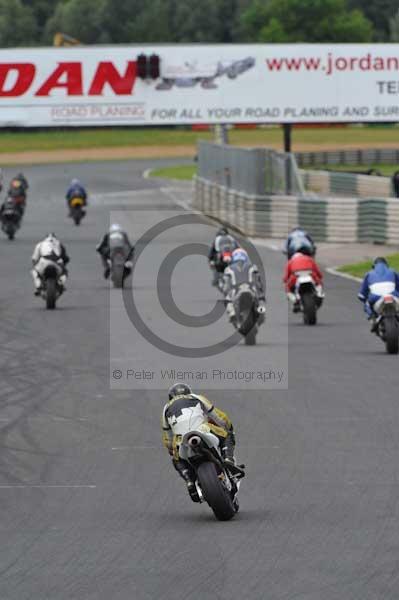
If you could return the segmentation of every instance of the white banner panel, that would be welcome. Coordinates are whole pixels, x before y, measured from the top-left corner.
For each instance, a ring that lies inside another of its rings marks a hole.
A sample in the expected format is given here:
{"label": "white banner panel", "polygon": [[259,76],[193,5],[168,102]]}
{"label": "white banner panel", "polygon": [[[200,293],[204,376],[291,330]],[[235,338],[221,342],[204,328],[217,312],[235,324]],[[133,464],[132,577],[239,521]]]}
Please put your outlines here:
{"label": "white banner panel", "polygon": [[[65,126],[146,125],[212,123],[282,123],[399,121],[399,44],[296,45],[224,45],[118,46],[0,50],[0,126]],[[162,76],[156,80],[143,81],[136,76],[136,58],[141,53],[160,55]]]}

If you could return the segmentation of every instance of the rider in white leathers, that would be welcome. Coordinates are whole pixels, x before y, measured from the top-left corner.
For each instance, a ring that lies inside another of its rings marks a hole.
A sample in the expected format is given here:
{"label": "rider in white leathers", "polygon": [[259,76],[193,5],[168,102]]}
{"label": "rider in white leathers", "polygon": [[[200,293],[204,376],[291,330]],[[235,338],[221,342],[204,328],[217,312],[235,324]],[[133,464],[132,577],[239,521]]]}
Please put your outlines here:
{"label": "rider in white leathers", "polygon": [[64,291],[67,277],[67,272],[66,265],[70,260],[63,245],[53,233],[50,233],[46,238],[37,244],[32,255],[32,260],[33,268],[31,272],[35,287],[35,296],[40,296],[42,285],[42,277],[46,267],[50,264],[55,265],[59,274],[58,284],[60,284],[62,291]]}

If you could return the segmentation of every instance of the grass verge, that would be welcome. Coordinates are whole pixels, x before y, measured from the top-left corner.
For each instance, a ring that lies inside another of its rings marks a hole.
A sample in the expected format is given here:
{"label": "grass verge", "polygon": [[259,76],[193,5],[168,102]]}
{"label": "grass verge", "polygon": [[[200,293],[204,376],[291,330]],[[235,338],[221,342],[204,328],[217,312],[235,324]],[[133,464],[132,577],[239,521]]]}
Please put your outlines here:
{"label": "grass verge", "polygon": [[168,178],[172,179],[183,180],[191,180],[197,171],[197,167],[194,165],[178,165],[176,166],[168,167],[157,169],[151,170],[150,175],[152,177]]}
{"label": "grass verge", "polygon": [[[372,267],[372,260],[361,262],[342,266],[338,268],[338,271],[357,277],[362,278]],[[384,256],[387,260],[390,267],[395,270],[399,272],[399,253]]]}
{"label": "grass verge", "polygon": [[362,174],[369,174],[366,172],[372,169],[378,172],[383,176],[391,177],[399,168],[399,164],[388,164],[356,165],[350,165],[341,164],[337,165],[326,165],[311,167],[306,167],[307,170],[339,171],[344,172],[348,172]]}
{"label": "grass verge", "polygon": [[[199,139],[214,140],[213,131],[195,131],[179,129],[138,127],[129,129],[104,128],[77,130],[18,131],[14,132],[4,131],[0,133],[0,153],[5,153],[53,150],[133,146],[159,146],[194,145]],[[294,148],[301,145],[319,145],[327,149],[336,146],[344,148],[348,146],[382,144],[398,145],[398,129],[383,127],[363,127],[321,128],[301,128],[293,130],[292,140]],[[229,135],[230,143],[235,145],[258,146],[270,146],[282,148],[283,144],[283,136],[281,127],[267,127],[269,128],[242,130],[230,130]]]}

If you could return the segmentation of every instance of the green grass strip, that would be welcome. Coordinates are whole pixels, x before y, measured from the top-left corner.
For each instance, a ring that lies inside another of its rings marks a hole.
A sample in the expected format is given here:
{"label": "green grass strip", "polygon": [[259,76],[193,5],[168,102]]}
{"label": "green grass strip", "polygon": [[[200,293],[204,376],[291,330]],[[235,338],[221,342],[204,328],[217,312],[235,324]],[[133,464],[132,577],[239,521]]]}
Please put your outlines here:
{"label": "green grass strip", "polygon": [[[110,127],[81,130],[70,129],[66,130],[28,131],[30,130],[13,132],[7,131],[0,131],[0,153],[26,151],[111,147],[124,146],[161,146],[194,145],[200,139],[214,140],[214,135],[212,131],[195,131],[180,129],[138,127],[129,129],[119,129]],[[327,148],[332,145],[340,145],[344,149],[349,140],[352,146],[357,144],[392,143],[398,144],[398,128],[370,127],[340,128],[325,129],[303,128],[293,130],[293,149],[298,144],[319,144]],[[281,127],[266,127],[268,128],[229,131],[229,140],[231,144],[239,145],[266,146],[270,144],[283,146],[283,135]]]}
{"label": "green grass strip", "polygon": [[[372,267],[372,260],[368,260],[362,262],[351,264],[345,265],[338,268],[338,271],[357,277],[362,278]],[[384,256],[387,260],[390,267],[395,270],[399,272],[399,253]],[[376,248],[376,256],[378,255],[378,251]]]}
{"label": "green grass strip", "polygon": [[346,164],[314,166],[315,167],[305,166],[306,170],[315,170],[347,172],[359,174],[367,174],[367,170],[374,169],[377,171],[383,176],[391,176],[399,169],[399,165],[396,163],[394,164],[351,165]]}
{"label": "green grass strip", "polygon": [[197,167],[194,165],[182,165],[178,166],[174,166],[151,170],[150,175],[152,177],[168,178],[172,179],[183,180],[191,180],[197,171]]}

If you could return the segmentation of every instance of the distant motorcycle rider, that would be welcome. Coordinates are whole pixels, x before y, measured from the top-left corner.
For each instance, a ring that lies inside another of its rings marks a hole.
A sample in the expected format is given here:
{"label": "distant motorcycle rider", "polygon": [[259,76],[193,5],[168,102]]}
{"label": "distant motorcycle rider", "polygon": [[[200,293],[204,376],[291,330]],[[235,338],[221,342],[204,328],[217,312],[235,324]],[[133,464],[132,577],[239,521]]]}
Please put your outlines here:
{"label": "distant motorcycle rider", "polygon": [[109,230],[109,232],[104,235],[101,242],[97,245],[96,250],[100,255],[101,257],[104,269],[104,278],[108,278],[110,274],[110,267],[109,263],[111,251],[111,247],[113,240],[118,240],[119,245],[121,241],[126,253],[126,261],[131,260],[134,252],[134,247],[131,243],[126,233],[119,224],[112,224]]}
{"label": "distant motorcycle rider", "polygon": [[316,247],[314,242],[310,235],[303,229],[299,227],[295,227],[289,234],[284,247],[284,252],[287,256],[289,260],[295,253],[299,252],[306,255],[314,256],[316,251]]}
{"label": "distant motorcycle rider", "polygon": [[8,191],[8,197],[12,199],[15,205],[18,209],[22,217],[26,206],[26,199],[27,191],[29,187],[28,182],[23,173],[19,173],[11,180]]}
{"label": "distant motorcycle rider", "polygon": [[23,174],[23,172],[19,173],[11,180],[9,190],[13,188],[20,188],[23,192],[25,196],[29,186],[27,179]]}
{"label": "distant motorcycle rider", "polygon": [[239,248],[239,244],[233,236],[229,234],[227,227],[221,227],[218,231],[210,249],[208,254],[209,264],[214,270],[214,275],[212,285],[217,285],[220,273],[223,273],[228,263],[223,261],[223,253],[225,252],[232,253],[235,249]]}
{"label": "distant motorcycle rider", "polygon": [[177,416],[181,414],[184,409],[199,406],[208,422],[210,431],[218,437],[222,456],[226,465],[235,465],[235,437],[233,425],[227,414],[214,406],[205,396],[194,394],[189,386],[184,383],[176,383],[169,390],[169,400],[163,409],[162,418],[163,444],[171,456],[174,467],[186,483],[190,497],[195,502],[199,502],[199,498],[195,484],[195,475],[189,463],[180,458],[178,446],[179,439],[174,432],[174,423]]}
{"label": "distant motorcycle rider", "polygon": [[83,206],[87,206],[87,192],[83,185],[77,178],[72,179],[66,193],[67,208],[71,211],[71,201],[76,198],[82,199]]}
{"label": "distant motorcycle rider", "polygon": [[382,296],[391,295],[399,299],[399,274],[389,267],[387,260],[382,257],[378,257],[374,260],[372,270],[366,273],[359,291],[358,297],[364,305],[364,310],[369,320],[372,321],[371,331],[376,333],[377,329],[376,314],[373,308],[376,303]]}
{"label": "distant motorcycle rider", "polygon": [[257,266],[251,262],[247,252],[243,248],[239,248],[233,251],[231,262],[224,272],[224,291],[227,302],[226,307],[226,311],[229,319],[232,323],[235,318],[234,299],[240,287],[244,284],[248,284],[256,292],[258,303],[258,312],[264,315],[266,308],[266,304],[265,293],[259,270]]}
{"label": "distant motorcycle rider", "polygon": [[297,252],[286,262],[283,280],[285,284],[285,288],[288,298],[293,302],[293,312],[299,312],[300,308],[299,302],[295,295],[295,288],[298,276],[298,272],[303,271],[310,271],[316,286],[322,286],[323,282],[323,275],[316,262],[312,257],[301,252]]}
{"label": "distant motorcycle rider", "polygon": [[42,289],[42,276],[49,261],[54,263],[59,266],[60,272],[59,283],[62,288],[62,291],[65,291],[65,285],[68,273],[66,267],[70,260],[65,248],[55,235],[54,233],[50,233],[40,242],[35,247],[32,257],[33,268],[31,272],[35,287],[34,295],[39,296]]}

